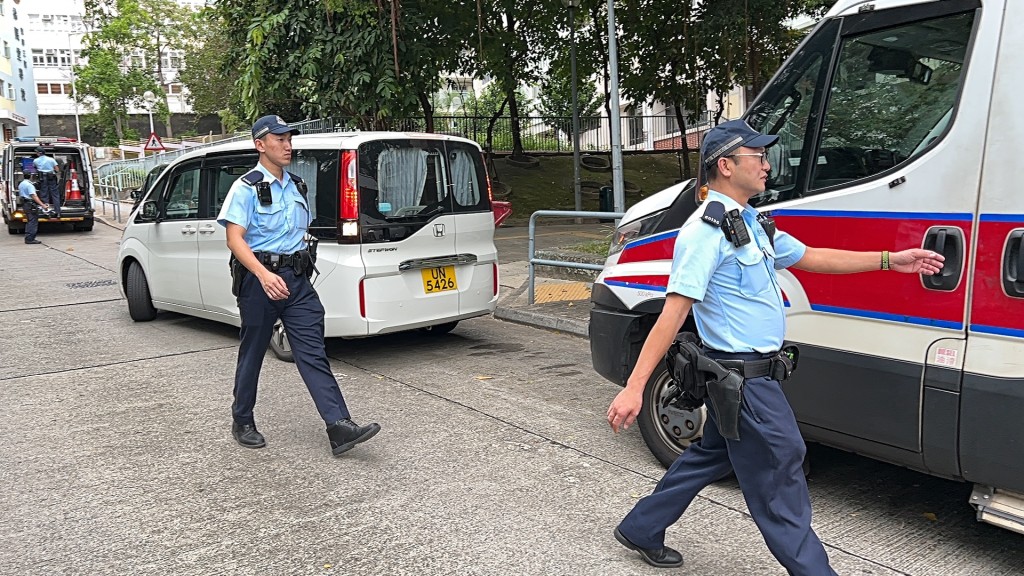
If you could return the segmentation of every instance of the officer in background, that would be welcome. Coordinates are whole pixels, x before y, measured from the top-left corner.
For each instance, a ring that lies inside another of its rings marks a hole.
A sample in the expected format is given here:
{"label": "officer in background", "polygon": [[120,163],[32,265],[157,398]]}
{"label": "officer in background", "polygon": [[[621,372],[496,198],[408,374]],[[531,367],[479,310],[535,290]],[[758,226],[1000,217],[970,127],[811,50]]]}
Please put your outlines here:
{"label": "officer in background", "polygon": [[27,215],[28,219],[25,230],[25,244],[42,244],[36,238],[38,227],[38,210],[49,211],[49,205],[42,201],[37,194],[36,189],[31,179],[31,173],[23,173],[24,180],[19,184],[19,195],[22,200],[22,210]]}
{"label": "officer in background", "polygon": [[41,147],[36,147],[37,158],[33,159],[33,163],[39,175],[40,189],[40,196],[44,201],[52,206],[56,217],[59,217],[61,201],[60,196],[60,192],[58,188],[57,161],[53,158],[45,154],[45,150]]}
{"label": "officer in background", "polygon": [[[715,126],[706,136],[700,151],[711,189],[704,204],[682,227],[677,238],[663,311],[649,335],[627,384],[611,403],[606,418],[615,433],[633,424],[641,408],[644,388],[655,368],[660,364],[692,308],[707,357],[752,367],[778,355],[783,343],[785,316],[776,270],[791,266],[812,272],[849,273],[882,270],[931,275],[942,269],[943,256],[917,248],[896,252],[858,252],[808,247],[793,237],[760,220],[748,201],[765,190],[769,169],[764,150],[776,142],[777,136],[760,134],[740,119]],[[719,416],[711,402],[706,403],[708,420],[700,441],[689,446],[670,467],[651,495],[640,500],[613,531],[620,544],[639,553],[644,561],[656,567],[675,567],[684,564],[680,553],[664,544],[666,528],[675,523],[702,488],[734,471],[751,514],[772,553],[791,575],[815,576],[834,575],[823,546],[811,527],[811,507],[802,465],[805,449],[794,415],[777,380],[769,373],[756,374],[744,368],[738,440],[726,439],[718,429]]]}
{"label": "officer in background", "polygon": [[376,422],[362,427],[353,422],[325,353],[324,332],[324,308],[310,280],[313,262],[305,238],[311,219],[302,179],[284,170],[292,160],[291,135],[300,133],[277,116],[263,116],[252,126],[252,133],[260,159],[257,167],[232,184],[217,220],[226,227],[227,245],[233,255],[232,272],[241,321],[241,340],[235,376],[232,433],[238,443],[247,448],[262,448],[266,441],[256,427],[253,414],[260,370],[277,319],[283,322],[298,370],[326,426],[333,454],[337,456],[374,436],[381,428]]}

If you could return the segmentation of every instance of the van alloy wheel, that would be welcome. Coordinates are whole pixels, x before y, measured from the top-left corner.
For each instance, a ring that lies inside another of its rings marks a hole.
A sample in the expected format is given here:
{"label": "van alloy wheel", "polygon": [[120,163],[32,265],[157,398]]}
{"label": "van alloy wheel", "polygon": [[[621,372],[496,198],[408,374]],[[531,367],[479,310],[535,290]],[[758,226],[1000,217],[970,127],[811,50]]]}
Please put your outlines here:
{"label": "van alloy wheel", "polygon": [[270,349],[278,359],[287,362],[294,362],[294,358],[286,332],[282,322],[278,320],[273,329],[270,344]]}
{"label": "van alloy wheel", "polygon": [[692,411],[683,410],[671,405],[663,407],[662,401],[672,381],[664,364],[660,364],[650,378],[644,391],[643,405],[637,420],[643,438],[648,447],[661,464],[668,467],[691,443],[701,439],[706,419],[706,410],[704,406]]}

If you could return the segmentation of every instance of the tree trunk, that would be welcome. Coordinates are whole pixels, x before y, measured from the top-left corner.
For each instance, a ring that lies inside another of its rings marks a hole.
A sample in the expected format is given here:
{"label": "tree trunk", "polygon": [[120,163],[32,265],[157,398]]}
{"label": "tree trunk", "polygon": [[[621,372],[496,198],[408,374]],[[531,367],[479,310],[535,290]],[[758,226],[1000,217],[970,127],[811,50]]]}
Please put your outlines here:
{"label": "tree trunk", "polygon": [[434,110],[428,95],[422,91],[418,93],[418,98],[424,113],[425,125],[425,131],[431,133],[435,132],[434,119]]}
{"label": "tree trunk", "polygon": [[688,140],[686,132],[686,120],[681,106],[677,102],[673,107],[680,130],[681,140],[681,147],[683,151],[684,178],[690,178],[692,174],[692,170],[689,155],[690,149],[688,144]]}
{"label": "tree trunk", "polygon": [[515,92],[515,88],[507,89],[507,94],[506,98],[509,108],[512,141],[513,141],[512,157],[517,158],[525,155],[521,134],[521,127],[517,102]]}

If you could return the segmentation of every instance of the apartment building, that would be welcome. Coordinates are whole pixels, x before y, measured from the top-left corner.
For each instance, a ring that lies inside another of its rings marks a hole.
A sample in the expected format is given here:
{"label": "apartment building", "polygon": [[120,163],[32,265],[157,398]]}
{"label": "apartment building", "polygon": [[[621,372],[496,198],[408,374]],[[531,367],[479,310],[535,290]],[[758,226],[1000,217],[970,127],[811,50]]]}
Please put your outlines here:
{"label": "apartment building", "polygon": [[0,55],[0,142],[7,142],[17,136],[38,134],[39,128],[36,106],[33,71],[26,34],[24,14],[19,0],[0,0],[0,41],[2,48]]}
{"label": "apartment building", "polygon": [[[34,74],[34,84],[31,89],[36,99],[40,121],[44,127],[62,131],[59,135],[72,136],[80,133],[80,117],[95,111],[94,106],[87,102],[77,105],[74,98],[74,65],[81,65],[82,38],[88,31],[83,24],[84,0],[22,0],[19,9],[19,17],[24,29]],[[172,114],[189,114],[191,110],[185,99],[185,90],[177,80],[178,71],[183,65],[183,52],[175,50],[166,50],[161,55],[161,84],[168,97],[168,106]],[[206,5],[207,0],[174,0],[180,5],[196,8]],[[147,117],[149,111],[144,108],[128,110],[139,122]],[[130,55],[132,65],[145,65],[145,55],[140,53]],[[0,0],[6,4],[11,4],[13,0]]]}

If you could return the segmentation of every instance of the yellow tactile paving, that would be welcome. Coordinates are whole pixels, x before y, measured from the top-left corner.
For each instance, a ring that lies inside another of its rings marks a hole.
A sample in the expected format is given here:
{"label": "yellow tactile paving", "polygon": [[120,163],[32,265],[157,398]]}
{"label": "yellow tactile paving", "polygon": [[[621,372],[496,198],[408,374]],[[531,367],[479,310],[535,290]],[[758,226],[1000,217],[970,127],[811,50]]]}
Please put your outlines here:
{"label": "yellow tactile paving", "polygon": [[586,282],[567,282],[563,283],[550,283],[537,285],[534,293],[535,299],[535,303],[540,303],[562,301],[589,300],[591,293],[591,284]]}

